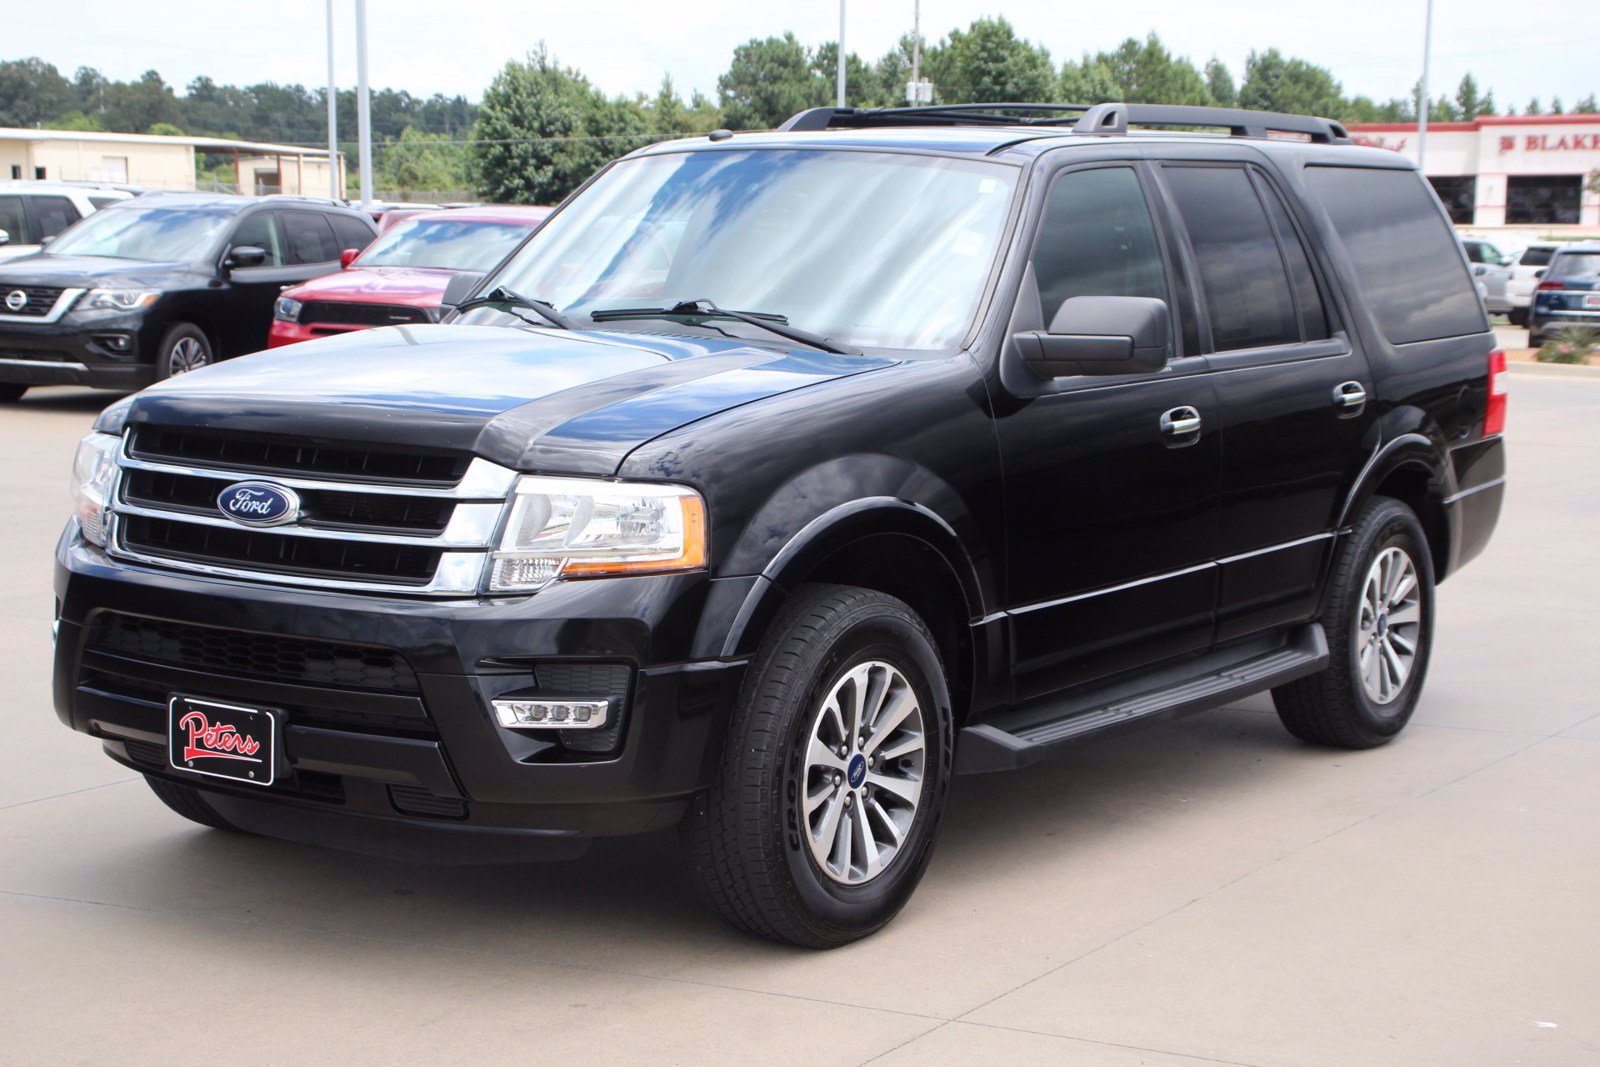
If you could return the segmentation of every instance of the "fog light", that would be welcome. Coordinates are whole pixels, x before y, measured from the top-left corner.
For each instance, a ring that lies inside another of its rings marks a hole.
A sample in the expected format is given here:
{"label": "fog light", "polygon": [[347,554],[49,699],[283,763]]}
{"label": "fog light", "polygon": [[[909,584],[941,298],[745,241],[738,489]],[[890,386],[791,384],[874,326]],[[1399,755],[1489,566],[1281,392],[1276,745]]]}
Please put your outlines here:
{"label": "fog light", "polygon": [[493,704],[499,723],[507,728],[584,729],[596,729],[605,726],[608,720],[609,700],[561,701],[513,699],[496,699]]}

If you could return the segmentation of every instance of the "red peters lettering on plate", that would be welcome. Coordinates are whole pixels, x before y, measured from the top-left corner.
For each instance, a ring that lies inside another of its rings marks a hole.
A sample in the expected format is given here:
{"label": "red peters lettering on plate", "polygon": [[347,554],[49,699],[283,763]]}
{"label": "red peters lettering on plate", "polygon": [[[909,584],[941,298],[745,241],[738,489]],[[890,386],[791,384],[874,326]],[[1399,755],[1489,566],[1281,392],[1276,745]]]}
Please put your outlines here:
{"label": "red peters lettering on plate", "polygon": [[183,758],[187,761],[198,757],[231,759],[259,763],[263,761],[253,756],[260,750],[260,743],[249,736],[240,734],[231,724],[211,724],[204,714],[198,711],[190,711],[179,720],[179,728],[188,732],[188,740],[184,748]]}

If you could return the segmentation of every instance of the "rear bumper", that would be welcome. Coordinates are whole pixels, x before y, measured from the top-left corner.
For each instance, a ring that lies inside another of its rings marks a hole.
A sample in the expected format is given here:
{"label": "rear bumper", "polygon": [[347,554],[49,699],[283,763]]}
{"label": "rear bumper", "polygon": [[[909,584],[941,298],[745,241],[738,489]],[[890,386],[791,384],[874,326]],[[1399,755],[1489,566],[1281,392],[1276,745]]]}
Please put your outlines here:
{"label": "rear bumper", "polygon": [[1450,536],[1449,560],[1443,576],[1450,574],[1480,554],[1487,545],[1498,523],[1504,499],[1506,472],[1505,445],[1503,437],[1496,436],[1457,450],[1452,456],[1461,488],[1443,502]]}
{"label": "rear bumper", "polygon": [[[519,600],[431,602],[220,581],[118,564],[69,533],[59,548],[56,589],[60,606],[54,693],[58,717],[74,729],[100,738],[108,754],[137,771],[200,788],[227,817],[247,829],[322,844],[417,858],[490,861],[580,851],[584,838],[645,832],[676,823],[694,792],[708,784],[744,671],[744,662],[689,658],[702,627],[730,620],[753,580],[684,575],[567,583]],[[197,775],[167,763],[167,701],[173,692],[273,710],[280,724],[278,781],[266,788]],[[540,672],[574,664],[624,669],[616,707],[623,726],[615,749],[597,756],[565,748],[547,733],[506,730],[496,722],[490,701],[499,694],[540,688]],[[274,638],[399,650],[406,683],[307,680],[274,656]],[[93,643],[102,612],[176,625],[183,635],[134,652]],[[245,655],[206,651],[243,634]]]}

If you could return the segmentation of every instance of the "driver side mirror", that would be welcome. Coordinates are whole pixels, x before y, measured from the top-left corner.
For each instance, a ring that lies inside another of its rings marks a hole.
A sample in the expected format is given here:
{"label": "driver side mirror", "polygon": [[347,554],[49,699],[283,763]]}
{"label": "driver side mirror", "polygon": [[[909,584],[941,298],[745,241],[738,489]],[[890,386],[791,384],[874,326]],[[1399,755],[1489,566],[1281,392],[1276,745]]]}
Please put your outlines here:
{"label": "driver side mirror", "polygon": [[1113,296],[1078,296],[1065,300],[1046,331],[1027,331],[1013,337],[1028,367],[1042,379],[1075,375],[1113,375],[1157,372],[1166,366],[1170,317],[1166,301],[1145,297]]}
{"label": "driver side mirror", "polygon": [[247,268],[259,266],[265,263],[268,257],[267,251],[259,246],[241,245],[233,248],[228,255],[224,262],[224,266],[229,269]]}
{"label": "driver side mirror", "polygon": [[1502,256],[1498,264],[1503,267],[1508,267],[1513,266],[1515,261],[1513,257],[1509,256]]}
{"label": "driver side mirror", "polygon": [[341,269],[348,269],[356,258],[360,255],[361,249],[353,248],[347,248],[342,250],[339,257],[339,261]]}
{"label": "driver side mirror", "polygon": [[441,301],[441,315],[452,311],[469,297],[486,276],[483,272],[463,271],[452,276],[447,283]]}
{"label": "driver side mirror", "polygon": [[0,229],[0,247],[9,244],[11,239],[9,232],[3,229]]}

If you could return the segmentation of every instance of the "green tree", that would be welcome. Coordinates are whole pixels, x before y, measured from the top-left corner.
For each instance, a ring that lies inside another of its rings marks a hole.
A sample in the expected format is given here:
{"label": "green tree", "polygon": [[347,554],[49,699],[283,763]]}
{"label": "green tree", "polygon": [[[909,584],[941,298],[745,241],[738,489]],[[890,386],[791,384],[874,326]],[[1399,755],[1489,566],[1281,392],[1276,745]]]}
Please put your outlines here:
{"label": "green tree", "polygon": [[137,81],[108,83],[104,91],[105,105],[103,114],[99,116],[107,129],[118,132],[144,132],[157,123],[180,124],[182,117],[174,92],[155,70],[147,70]]}
{"label": "green tree", "polygon": [[[881,84],[873,69],[855,53],[850,53],[846,59],[846,107],[882,106]],[[827,90],[824,106],[837,102],[837,67],[838,43],[831,41],[819,45],[811,54],[810,65],[813,78]]]}
{"label": "green tree", "polygon": [[523,60],[510,60],[486,89],[472,137],[480,193],[488,200],[510,203],[554,203],[565,197],[606,161],[646,142],[642,116],[632,104],[607,100],[580,72],[558,65],[542,43]]}
{"label": "green tree", "polygon": [[1480,115],[1493,113],[1493,105],[1492,94],[1485,95],[1480,93],[1478,82],[1471,73],[1467,73],[1462,78],[1455,92],[1454,102],[1457,113],[1464,119],[1471,119]]}
{"label": "green tree", "polygon": [[1539,97],[1534,97],[1529,102],[1525,111],[1526,115],[1534,116],[1544,114]]}
{"label": "green tree", "polygon": [[951,103],[1054,102],[1060,87],[1048,49],[1019,37],[1004,16],[978,18],[965,30],[956,30],[924,52],[924,70],[933,83],[938,100]]}
{"label": "green tree", "polygon": [[1247,58],[1244,77],[1239,91],[1239,105],[1244,108],[1302,115],[1337,116],[1343,114],[1347,106],[1340,84],[1327,69],[1297,58],[1286,57],[1275,47],[1262,52],[1252,51]]}
{"label": "green tree", "polygon": [[1059,80],[1061,101],[1077,104],[1089,104],[1118,101],[1122,99],[1123,90],[1109,65],[1086,55],[1082,62],[1067,61],[1063,66]]}
{"label": "green tree", "polygon": [[732,129],[763,129],[775,127],[797,112],[831,103],[834,95],[832,82],[818,77],[810,53],[791,32],[779,37],[751,40],[735,48],[729,70],[719,77],[717,85],[718,94],[726,125]]}
{"label": "green tree", "polygon": [[1156,103],[1186,105],[1210,105],[1216,102],[1205,78],[1189,59],[1173,56],[1162,43],[1157,34],[1152,33],[1142,42],[1130,36],[1113,50],[1086,57],[1082,66],[1089,69],[1099,67],[1115,86],[1114,99],[1134,103]]}
{"label": "green tree", "polygon": [[61,114],[76,109],[78,102],[73,86],[53,65],[35,57],[0,62],[0,125],[22,127],[45,123]]}
{"label": "green tree", "polygon": [[396,193],[400,199],[411,199],[419,192],[443,192],[465,190],[468,186],[468,171],[470,155],[465,146],[440,142],[438,136],[407,126],[397,139],[383,143],[375,153],[374,188],[385,193]]}
{"label": "green tree", "polygon": [[1573,106],[1573,112],[1579,114],[1591,114],[1600,112],[1600,102],[1597,102],[1595,93],[1591,93],[1579,99]]}
{"label": "green tree", "polygon": [[1230,71],[1219,59],[1214,57],[1205,64],[1204,74],[1208,90],[1212,99],[1218,106],[1233,107],[1238,103],[1238,91]]}

